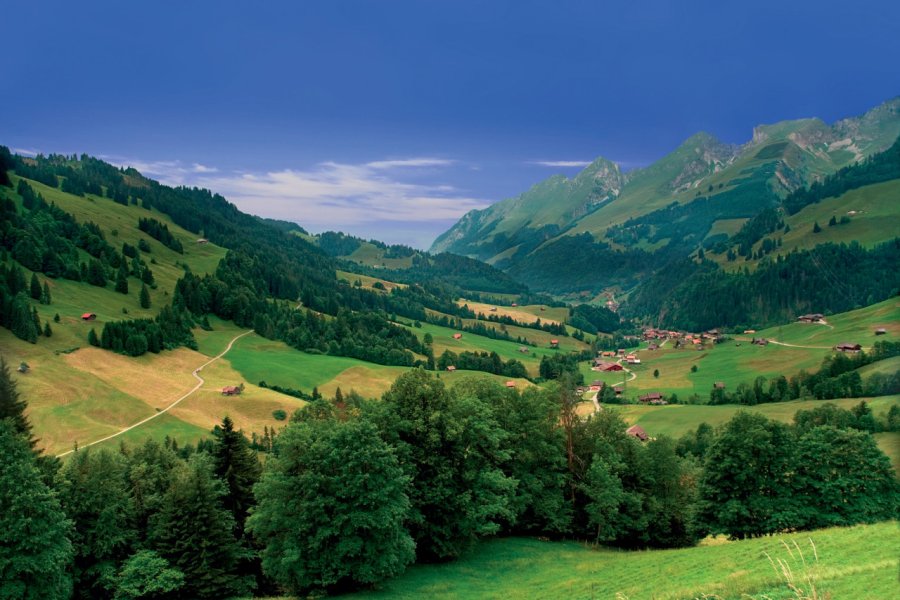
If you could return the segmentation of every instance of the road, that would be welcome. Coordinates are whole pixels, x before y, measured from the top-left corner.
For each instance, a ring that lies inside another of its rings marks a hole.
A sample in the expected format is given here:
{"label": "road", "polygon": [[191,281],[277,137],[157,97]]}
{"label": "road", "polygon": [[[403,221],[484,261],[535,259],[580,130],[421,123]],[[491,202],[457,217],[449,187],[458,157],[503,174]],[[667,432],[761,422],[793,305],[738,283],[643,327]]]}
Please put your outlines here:
{"label": "road", "polygon": [[[205,381],[198,373],[204,368],[221,358],[230,351],[234,343],[239,339],[254,332],[249,330],[233,338],[222,352],[192,371],[192,375],[198,382],[191,390],[177,399],[169,405],[150,416],[113,434],[79,447],[79,448],[86,448],[109,440],[117,437],[147,423],[163,415],[179,404],[194,393],[204,385]],[[57,455],[57,458],[61,458],[75,451],[74,449]]]}

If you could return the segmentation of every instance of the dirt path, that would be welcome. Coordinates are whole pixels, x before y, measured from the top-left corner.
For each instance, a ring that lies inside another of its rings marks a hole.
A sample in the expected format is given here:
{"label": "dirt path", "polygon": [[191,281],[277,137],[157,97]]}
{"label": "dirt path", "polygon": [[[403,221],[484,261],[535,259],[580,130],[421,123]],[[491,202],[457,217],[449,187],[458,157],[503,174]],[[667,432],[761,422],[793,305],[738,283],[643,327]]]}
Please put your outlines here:
{"label": "dirt path", "polygon": [[[198,382],[191,390],[177,399],[165,408],[142,420],[115,433],[98,440],[88,443],[78,448],[84,448],[110,440],[149,422],[158,417],[166,413],[190,396],[204,385],[205,381],[198,373],[204,368],[221,358],[230,351],[234,343],[239,339],[253,332],[253,330],[249,330],[233,338],[222,352],[197,368],[192,371],[192,375]],[[75,451],[74,449],[57,455],[57,459],[63,457]]]}
{"label": "dirt path", "polygon": [[798,345],[787,343],[777,341],[773,339],[769,339],[768,342],[774,344],[782,346],[789,347],[807,349],[823,349],[827,350],[832,348],[831,347],[811,346]]}

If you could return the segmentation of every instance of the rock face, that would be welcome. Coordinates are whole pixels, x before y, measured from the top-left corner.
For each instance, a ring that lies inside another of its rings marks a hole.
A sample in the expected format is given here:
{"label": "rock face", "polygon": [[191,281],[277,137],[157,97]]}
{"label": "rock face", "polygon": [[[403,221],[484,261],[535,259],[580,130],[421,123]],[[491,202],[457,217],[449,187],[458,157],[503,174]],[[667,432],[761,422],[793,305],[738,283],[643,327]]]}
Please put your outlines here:
{"label": "rock face", "polygon": [[[526,258],[564,236],[588,236],[600,244],[611,243],[616,248],[629,243],[626,235],[611,238],[609,234],[624,224],[676,205],[688,205],[701,199],[714,208],[719,201],[741,204],[743,212],[733,217],[750,217],[792,191],[890,146],[900,134],[900,96],[878,106],[860,116],[844,119],[831,126],[815,118],[787,121],[754,127],[750,141],[740,146],[723,143],[708,133],[698,133],[684,141],[679,147],[648,167],[623,173],[617,165],[600,157],[571,179],[559,175],[543,180],[521,195],[497,203],[483,210],[469,212],[433,243],[432,252],[446,251],[472,256],[523,275],[521,265],[536,263]],[[645,238],[651,252],[666,252],[666,244]],[[760,197],[760,191],[769,198],[754,205],[751,197]],[[635,230],[635,236],[646,232]]]}

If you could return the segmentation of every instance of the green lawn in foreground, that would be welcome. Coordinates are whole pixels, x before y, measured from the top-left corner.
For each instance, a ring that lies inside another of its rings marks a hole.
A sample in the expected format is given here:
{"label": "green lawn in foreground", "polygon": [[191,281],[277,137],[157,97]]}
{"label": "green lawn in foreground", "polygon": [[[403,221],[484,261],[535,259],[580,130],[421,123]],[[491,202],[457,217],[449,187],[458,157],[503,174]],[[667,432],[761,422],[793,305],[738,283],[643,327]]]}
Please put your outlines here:
{"label": "green lawn in foreground", "polygon": [[[467,598],[524,599],[663,599],[700,598],[712,593],[719,598],[793,598],[765,555],[786,560],[801,578],[806,572],[793,545],[797,544],[815,576],[819,598],[830,597],[836,599],[891,598],[897,593],[898,539],[896,522],[873,525],[831,529],[736,542],[709,540],[697,548],[635,552],[590,548],[576,542],[547,542],[526,538],[496,539],[479,545],[469,554],[449,564],[413,566],[402,576],[383,585],[381,589],[342,597],[351,598],[412,598],[446,599]],[[794,556],[793,560],[782,542],[790,543]]]}

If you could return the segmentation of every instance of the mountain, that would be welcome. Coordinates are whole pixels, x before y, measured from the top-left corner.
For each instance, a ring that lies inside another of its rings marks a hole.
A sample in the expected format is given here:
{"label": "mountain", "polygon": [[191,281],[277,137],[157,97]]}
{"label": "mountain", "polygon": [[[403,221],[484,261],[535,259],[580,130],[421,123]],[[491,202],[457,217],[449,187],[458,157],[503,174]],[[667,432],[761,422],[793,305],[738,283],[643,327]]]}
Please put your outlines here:
{"label": "mountain", "polygon": [[[750,140],[741,146],[728,145],[705,133],[696,134],[651,166],[623,173],[611,162],[599,158],[571,180],[557,175],[537,184],[520,196],[502,201],[484,210],[470,212],[434,242],[431,250],[456,252],[484,260],[507,271],[537,290],[557,293],[594,292],[610,287],[634,285],[635,279],[673,259],[690,255],[714,235],[717,241],[736,233],[743,223],[767,209],[777,208],[786,196],[889,147],[900,134],[900,98],[895,98],[857,117],[848,118],[829,125],[818,119],[793,120],[755,127]],[[562,248],[591,258],[592,264],[577,260],[568,267],[557,258]],[[643,265],[640,273],[627,274],[608,268],[608,260]]]}

